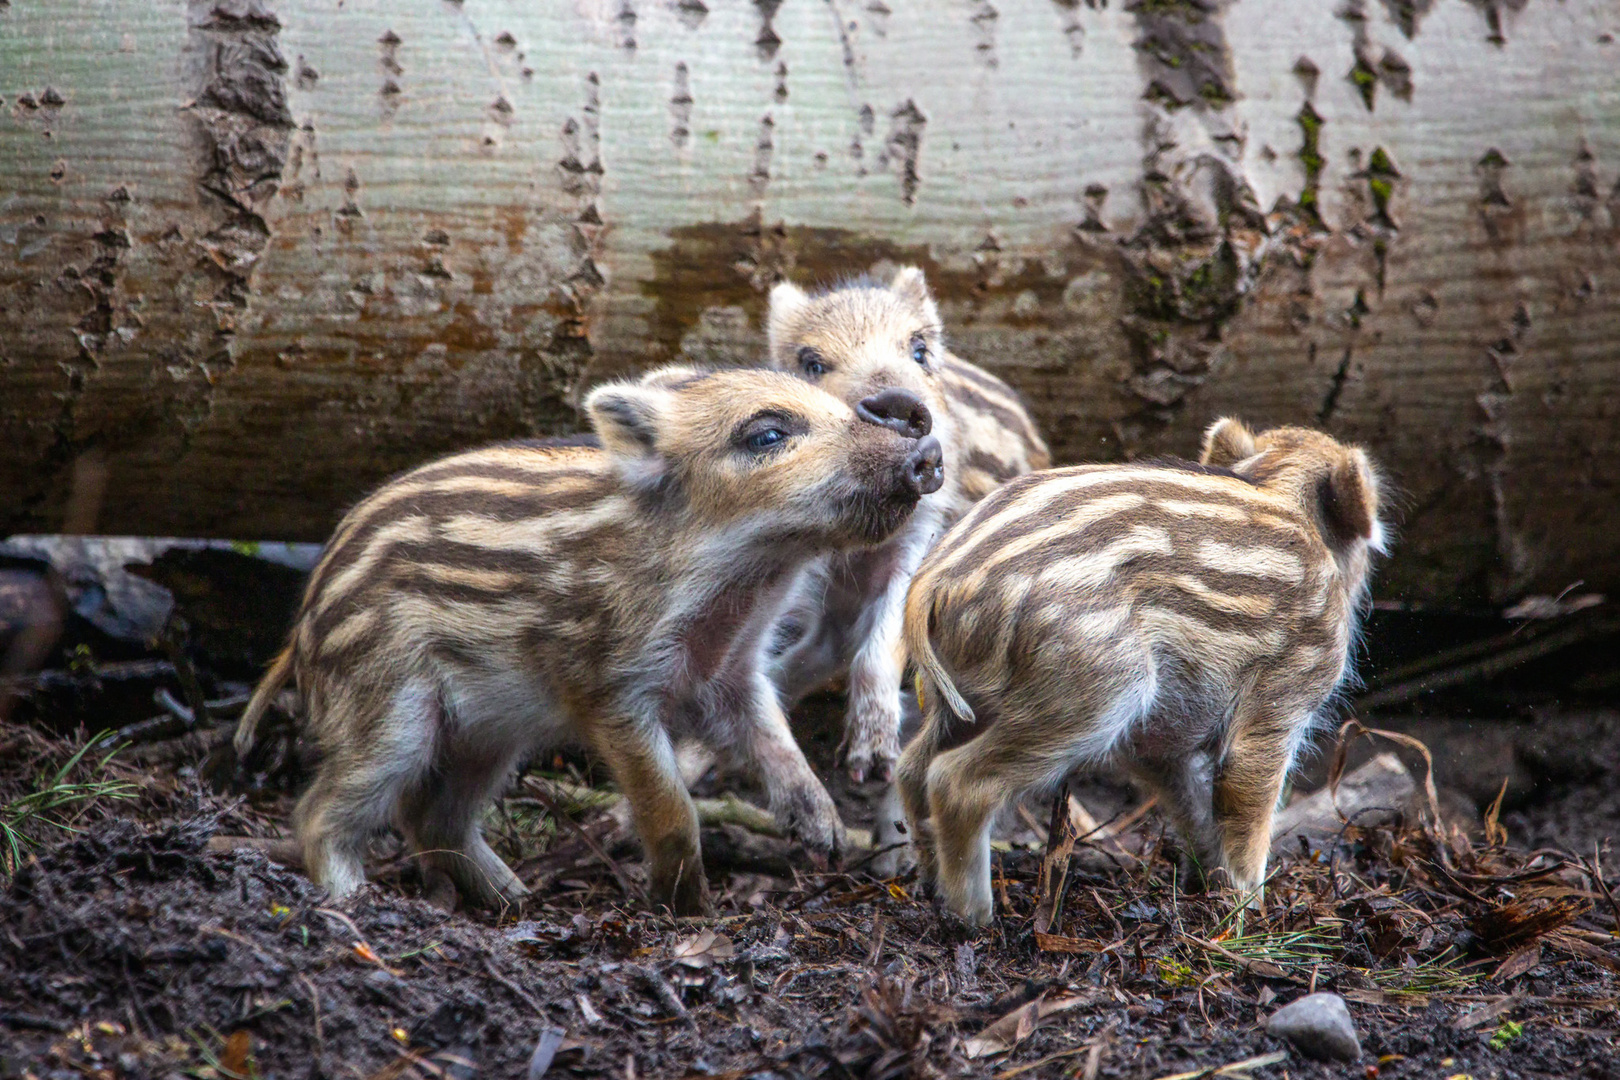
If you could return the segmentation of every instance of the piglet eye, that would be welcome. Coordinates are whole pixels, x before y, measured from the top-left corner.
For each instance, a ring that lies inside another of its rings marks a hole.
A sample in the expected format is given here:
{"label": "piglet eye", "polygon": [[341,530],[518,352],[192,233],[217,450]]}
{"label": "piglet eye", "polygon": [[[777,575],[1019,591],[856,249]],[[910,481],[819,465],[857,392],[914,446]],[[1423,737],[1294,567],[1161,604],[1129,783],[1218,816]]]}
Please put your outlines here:
{"label": "piglet eye", "polygon": [[750,432],[743,442],[749,451],[755,453],[761,453],[783,442],[787,437],[787,433],[778,427],[762,427]]}
{"label": "piglet eye", "polygon": [[912,360],[921,365],[926,365],[928,354],[928,347],[924,338],[920,336],[913,336],[910,343]]}
{"label": "piglet eye", "polygon": [[818,377],[826,373],[827,368],[822,357],[815,349],[808,347],[799,349],[798,358],[804,372],[810,377]]}

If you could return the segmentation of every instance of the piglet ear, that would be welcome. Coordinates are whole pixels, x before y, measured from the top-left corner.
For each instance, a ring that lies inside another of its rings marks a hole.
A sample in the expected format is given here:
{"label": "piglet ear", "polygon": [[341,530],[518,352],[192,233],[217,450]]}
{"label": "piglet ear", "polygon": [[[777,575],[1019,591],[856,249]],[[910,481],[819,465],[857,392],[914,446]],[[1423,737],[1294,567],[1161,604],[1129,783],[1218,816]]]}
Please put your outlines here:
{"label": "piglet ear", "polygon": [[585,400],[585,411],[604,448],[615,457],[627,461],[646,461],[656,458],[660,431],[671,393],[662,386],[622,382],[603,384],[592,390]]}
{"label": "piglet ear", "polygon": [[897,271],[890,284],[890,290],[918,312],[930,326],[937,327],[940,323],[937,307],[927,285],[923,271],[916,266],[906,266]]}
{"label": "piglet ear", "polygon": [[1258,449],[1253,433],[1238,418],[1226,417],[1216,421],[1205,431],[1200,459],[1201,464],[1219,467],[1229,467],[1255,454]]}
{"label": "piglet ear", "polygon": [[797,318],[810,301],[809,295],[797,286],[785,280],[776,285],[770,292],[767,322],[768,345],[773,363],[779,355],[778,350],[792,346],[791,338]]}
{"label": "piglet ear", "polygon": [[1365,453],[1359,449],[1350,449],[1338,460],[1319,486],[1322,515],[1331,541],[1342,548],[1363,540],[1381,553],[1384,549],[1384,529],[1378,518],[1379,494],[1377,477]]}

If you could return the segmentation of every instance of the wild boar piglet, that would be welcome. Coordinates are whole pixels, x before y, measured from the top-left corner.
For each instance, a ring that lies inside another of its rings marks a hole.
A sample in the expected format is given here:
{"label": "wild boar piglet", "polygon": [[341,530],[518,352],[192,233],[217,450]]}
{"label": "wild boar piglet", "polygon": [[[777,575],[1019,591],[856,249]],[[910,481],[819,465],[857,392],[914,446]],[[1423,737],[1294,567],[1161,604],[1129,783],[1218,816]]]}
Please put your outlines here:
{"label": "wild boar piglet", "polygon": [[886,539],[941,480],[938,442],[894,430],[924,406],[908,394],[863,403],[862,415],[833,396],[777,372],[663,369],[637,381],[600,386],[584,402],[597,439],[503,444],[452,456],[404,474],[361,502],[342,520],[313,573],[287,648],[256,692],[236,736],[239,752],[251,747],[255,722],[288,675],[294,675],[323,757],[317,775],[295,810],[296,829],[310,875],[340,898],[362,884],[364,843],[374,831],[394,824],[428,865],[448,874],[468,899],[487,904],[518,898],[525,888],[480,835],[479,816],[522,758],[547,745],[582,741],[606,764],[626,797],[649,859],[650,897],[684,914],[707,905],[696,817],[671,751],[671,734],[692,734],[740,757],[759,771],[777,819],[817,857],[834,857],[845,843],[837,812],[794,741],[762,665],[769,628],[786,592],[808,559]]}
{"label": "wild boar piglet", "polygon": [[920,269],[905,266],[886,281],[862,278],[813,295],[785,281],[771,291],[768,324],[771,366],[807,380],[852,405],[888,389],[914,392],[926,405],[948,465],[942,488],[924,500],[912,519],[882,546],[823,559],[795,593],[779,626],[779,653],[773,662],[773,678],[789,703],[847,673],[849,700],[843,751],[850,773],[859,781],[871,773],[887,781],[898,757],[904,653],[901,636],[905,593],[912,573],[931,544],[972,505],[1006,479],[1050,465],[1048,450],[1015,390],[990,373],[952,354],[945,346],[940,316]]}
{"label": "wild boar piglet", "polygon": [[988,828],[997,809],[1029,790],[1056,784],[1075,767],[1122,769],[1159,796],[1201,872],[1255,902],[1264,879],[1273,807],[1296,756],[1346,676],[1373,554],[1384,551],[1378,477],[1365,452],[1310,429],[1283,426],[1254,435],[1238,420],[1222,419],[1206,432],[1200,464],[1170,462],[1059,468],[1010,481],[966,516],[926,557],[909,590],[904,629],[924,702],[924,727],[903,753],[897,779],[923,878],[937,882],[948,908],[974,925],[992,918]]}

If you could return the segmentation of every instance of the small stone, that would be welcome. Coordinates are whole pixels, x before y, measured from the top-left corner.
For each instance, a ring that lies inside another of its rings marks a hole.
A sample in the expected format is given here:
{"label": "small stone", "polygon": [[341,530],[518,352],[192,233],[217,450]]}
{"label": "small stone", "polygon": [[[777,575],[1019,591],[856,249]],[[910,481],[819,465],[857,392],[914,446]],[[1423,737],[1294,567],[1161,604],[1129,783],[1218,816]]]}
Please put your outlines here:
{"label": "small stone", "polygon": [[1356,1029],[1345,1002],[1341,996],[1331,993],[1315,993],[1294,1001],[1276,1012],[1265,1022],[1268,1033],[1286,1039],[1306,1057],[1324,1061],[1354,1061],[1360,1057],[1361,1049]]}

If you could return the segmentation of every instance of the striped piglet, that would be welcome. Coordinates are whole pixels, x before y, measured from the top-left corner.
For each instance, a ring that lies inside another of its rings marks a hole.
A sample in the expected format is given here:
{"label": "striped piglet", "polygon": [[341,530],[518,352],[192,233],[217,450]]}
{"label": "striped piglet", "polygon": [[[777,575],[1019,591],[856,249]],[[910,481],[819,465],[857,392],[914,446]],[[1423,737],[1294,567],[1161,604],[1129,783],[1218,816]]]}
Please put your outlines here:
{"label": "striped piglet", "polygon": [[1384,551],[1378,477],[1364,452],[1313,430],[1285,426],[1253,435],[1241,422],[1224,418],[1206,432],[1201,462],[1098,465],[1049,470],[1010,481],[979,504],[929,553],[912,582],[904,627],[925,707],[924,727],[901,756],[898,781],[921,872],[940,887],[947,907],[973,925],[992,918],[988,827],[1003,803],[1041,785],[1054,785],[1075,767],[1119,767],[1158,795],[1204,874],[1256,902],[1265,874],[1273,808],[1293,761],[1346,675],[1373,553]]}
{"label": "striped piglet", "polygon": [[[788,604],[780,630],[791,629],[784,651],[773,663],[773,677],[789,703],[846,674],[849,688],[844,754],[851,775],[858,781],[870,775],[888,781],[899,753],[905,657],[901,638],[905,595],[911,575],[932,543],[978,500],[1008,478],[1049,466],[1050,454],[1016,391],[988,372],[952,354],[945,345],[940,315],[920,269],[906,266],[885,283],[864,278],[812,296],[786,281],[771,290],[768,322],[771,365],[797,375],[851,404],[888,389],[908,390],[926,403],[948,466],[943,487],[923,501],[908,523],[881,546],[829,557],[807,576]],[[879,837],[888,836],[880,819]]]}
{"label": "striped piglet", "polygon": [[777,819],[818,858],[834,857],[846,842],[836,809],[793,739],[762,664],[769,626],[803,566],[827,553],[884,541],[941,482],[941,447],[914,429],[927,410],[915,396],[891,390],[852,407],[798,379],[772,372],[665,369],[634,383],[605,384],[588,395],[586,409],[599,440],[498,445],[446,458],[404,474],[362,501],[342,520],[310,580],[289,644],[250,702],[236,736],[239,754],[252,747],[255,722],[284,681],[295,676],[324,759],[296,810],[296,828],[310,876],[341,898],[362,884],[364,843],[372,832],[394,824],[429,865],[449,875],[467,898],[488,904],[517,898],[525,888],[480,835],[479,818],[519,761],[539,747],[582,741],[607,765],[625,795],[648,855],[651,899],[685,915],[707,906],[696,814],[676,766],[670,734],[691,734],[738,754],[761,774]]}

